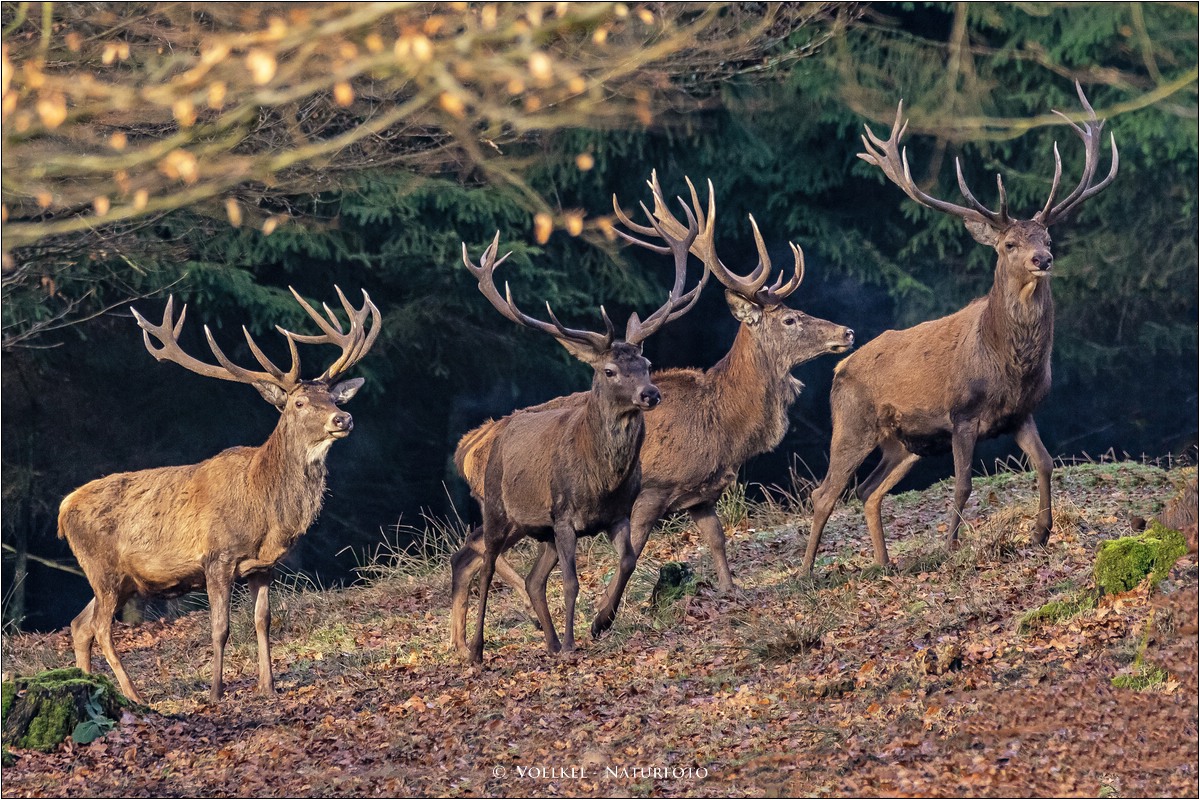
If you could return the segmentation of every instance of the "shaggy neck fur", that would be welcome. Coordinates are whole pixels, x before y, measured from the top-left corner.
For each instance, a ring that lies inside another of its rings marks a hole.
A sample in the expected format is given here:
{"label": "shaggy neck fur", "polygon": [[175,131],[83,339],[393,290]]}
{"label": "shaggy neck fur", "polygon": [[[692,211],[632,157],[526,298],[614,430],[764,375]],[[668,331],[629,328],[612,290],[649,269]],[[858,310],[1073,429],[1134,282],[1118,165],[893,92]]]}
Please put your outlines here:
{"label": "shaggy neck fur", "polygon": [[1054,310],[1048,276],[1023,284],[998,263],[993,285],[989,293],[981,321],[981,332],[984,342],[996,355],[1001,366],[1011,374],[1025,378],[1040,375],[1046,366],[1052,349]]}
{"label": "shaggy neck fur", "polygon": [[312,448],[301,435],[295,435],[290,431],[291,421],[285,413],[267,441],[257,452],[251,464],[248,482],[252,496],[261,498],[266,512],[277,524],[284,534],[296,538],[308,529],[319,513],[324,499],[327,471],[325,460],[331,441]]}
{"label": "shaggy neck fur", "polygon": [[638,456],[644,436],[644,418],[642,410],[605,399],[599,390],[594,389],[589,394],[574,434],[583,462],[592,473],[597,486],[612,490],[623,483],[638,462]]}
{"label": "shaggy neck fur", "polygon": [[727,442],[726,452],[732,453],[731,462],[742,462],[753,456],[772,450],[782,441],[788,426],[788,410],[803,386],[790,375],[790,364],[782,364],[771,358],[744,323],[739,328],[734,344],[725,357],[708,371],[717,419],[716,429],[723,432]]}

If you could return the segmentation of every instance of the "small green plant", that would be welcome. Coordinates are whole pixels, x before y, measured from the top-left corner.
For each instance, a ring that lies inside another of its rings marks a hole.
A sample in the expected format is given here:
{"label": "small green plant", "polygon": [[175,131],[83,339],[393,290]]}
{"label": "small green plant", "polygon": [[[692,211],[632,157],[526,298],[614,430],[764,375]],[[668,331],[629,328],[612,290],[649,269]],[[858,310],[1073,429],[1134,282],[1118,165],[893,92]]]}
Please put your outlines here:
{"label": "small green plant", "polygon": [[1092,590],[1085,590],[1065,599],[1052,601],[1036,609],[1025,614],[1021,619],[1018,629],[1019,633],[1028,633],[1034,630],[1068,619],[1088,610],[1095,609],[1097,601],[1097,593]]}
{"label": "small green plant", "polygon": [[717,512],[723,526],[727,529],[739,525],[749,517],[749,504],[747,498],[747,488],[745,483],[735,481],[722,494],[717,503]]}
{"label": "small green plant", "polygon": [[115,727],[118,721],[105,715],[105,708],[103,702],[106,689],[99,685],[89,697],[84,708],[87,718],[79,722],[75,727],[72,733],[72,738],[75,743],[82,744],[87,744],[102,736]]}
{"label": "small green plant", "polygon": [[1140,691],[1165,683],[1168,677],[1167,670],[1153,665],[1142,664],[1139,670],[1133,674],[1113,676],[1111,683],[1114,687],[1130,689]]}
{"label": "small green plant", "polygon": [[1187,546],[1181,533],[1166,528],[1155,521],[1146,531],[1137,536],[1122,537],[1102,543],[1096,559],[1093,572],[1096,584],[1104,593],[1115,594],[1130,590],[1136,586],[1148,575],[1156,582],[1162,579],[1179,558],[1187,553]]}

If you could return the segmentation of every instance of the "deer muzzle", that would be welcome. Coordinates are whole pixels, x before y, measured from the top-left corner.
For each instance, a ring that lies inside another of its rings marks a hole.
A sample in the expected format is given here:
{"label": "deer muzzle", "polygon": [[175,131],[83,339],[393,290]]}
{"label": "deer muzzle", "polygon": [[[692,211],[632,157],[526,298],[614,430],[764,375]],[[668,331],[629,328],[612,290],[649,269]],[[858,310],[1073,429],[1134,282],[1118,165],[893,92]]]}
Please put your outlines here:
{"label": "deer muzzle", "polygon": [[1053,265],[1053,255],[1048,252],[1038,252],[1031,257],[1029,271],[1036,277],[1043,277],[1049,275]]}
{"label": "deer muzzle", "polygon": [[839,334],[827,341],[826,345],[830,352],[835,353],[841,353],[850,350],[854,344],[854,330],[847,328],[841,328]]}
{"label": "deer muzzle", "polygon": [[651,385],[644,389],[639,393],[636,405],[644,410],[648,410],[654,408],[660,403],[662,398],[659,390],[655,386]]}
{"label": "deer muzzle", "polygon": [[339,411],[339,412],[331,416],[326,427],[326,432],[333,438],[344,438],[353,430],[354,424],[352,415],[346,412]]}

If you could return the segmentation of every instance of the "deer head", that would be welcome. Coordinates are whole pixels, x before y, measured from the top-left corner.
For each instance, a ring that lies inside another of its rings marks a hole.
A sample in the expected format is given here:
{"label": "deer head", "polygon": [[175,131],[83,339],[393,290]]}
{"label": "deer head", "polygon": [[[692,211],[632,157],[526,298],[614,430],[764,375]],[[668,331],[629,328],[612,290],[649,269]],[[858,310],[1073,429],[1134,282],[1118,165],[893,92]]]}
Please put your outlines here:
{"label": "deer head", "polygon": [[[173,362],[200,375],[253,385],[265,399],[281,412],[280,428],[301,436],[301,444],[313,457],[322,456],[333,441],[348,436],[353,428],[353,417],[337,407],[352,398],[364,383],[362,378],[339,381],[371,348],[380,331],[380,313],[364,290],[362,308],[355,310],[339,288],[335,288],[350,322],[350,330],[344,333],[335,313],[328,305],[322,305],[329,319],[325,319],[290,286],[294,297],[324,333],[304,336],[276,327],[287,339],[292,364],[286,373],[267,358],[244,326],[243,331],[249,348],[264,371],[247,370],[230,361],[216,343],[208,327],[203,328],[210,348],[219,365],[208,364],[184,353],[177,342],[186,317],[186,306],[181,310],[178,320],[174,320],[173,297],[168,299],[162,323],[155,326],[132,308],[132,313],[142,330],[146,347],[156,360]],[[301,380],[297,342],[308,344],[335,344],[342,348],[342,355],[314,380]],[[158,340],[162,347],[154,347],[151,336]],[[369,316],[372,321],[370,331],[365,327]]]}
{"label": "deer head", "polygon": [[[804,254],[799,246],[789,243],[794,259],[792,275],[785,283],[783,272],[768,286],[773,264],[752,214],[750,220],[758,255],[758,264],[752,272],[744,276],[732,272],[717,255],[714,240],[716,210],[712,182],[708,181],[708,206],[704,208],[690,179],[685,178],[691,197],[691,208],[681,199],[677,198],[688,219],[704,219],[705,223],[691,246],[691,250],[726,289],[725,296],[731,312],[770,360],[784,371],[826,353],[840,353],[851,349],[854,340],[852,330],[812,316],[786,305],[785,300],[799,288],[804,276]],[[669,210],[656,176],[653,172],[649,184],[654,200],[654,213],[647,213],[653,227],[638,225],[628,219],[614,199],[614,208],[619,220],[636,233],[643,235],[664,235],[668,232],[677,239],[686,228]],[[617,233],[630,242],[654,249],[652,245],[618,229]]]}
{"label": "deer head", "polygon": [[691,291],[684,293],[688,250],[698,233],[698,222],[690,217],[690,225],[681,239],[671,239],[666,247],[652,247],[658,252],[672,252],[675,260],[675,280],[666,303],[643,321],[635,311],[628,319],[624,341],[616,340],[614,326],[603,307],[600,312],[607,332],[603,333],[567,328],[557,319],[548,302],[546,308],[550,323],[531,318],[516,307],[507,283],[502,297],[493,280],[494,271],[511,253],[497,259],[499,232],[485,251],[478,266],[471,261],[465,243],[463,247],[463,262],[476,278],[481,292],[503,316],[520,325],[550,334],[575,357],[594,369],[593,391],[617,409],[651,409],[659,403],[661,396],[649,377],[650,362],[642,355],[642,343],[665,324],[685,314],[695,303],[707,279],[707,273]]}
{"label": "deer head", "polygon": [[903,116],[903,100],[898,106],[896,118],[890,136],[886,141],[879,138],[866,125],[866,135],[862,137],[866,152],[859,153],[858,157],[878,167],[913,200],[922,205],[960,218],[976,241],[994,248],[998,254],[997,271],[1019,287],[1030,291],[1038,282],[1050,276],[1053,264],[1049,227],[1085,200],[1105,188],[1116,176],[1119,160],[1115,139],[1110,133],[1111,169],[1103,181],[1095,182],[1100,150],[1100,135],[1104,122],[1098,118],[1083,92],[1080,84],[1076,82],[1078,96],[1089,118],[1081,128],[1060,112],[1053,111],[1065,119],[1085,144],[1085,162],[1080,183],[1064,200],[1053,206],[1062,173],[1061,160],[1056,142],[1054,146],[1055,171],[1049,196],[1043,208],[1029,220],[1014,219],[1009,214],[1006,195],[1001,176],[997,175],[999,210],[992,211],[977,200],[966,184],[960,163],[956,157],[957,179],[961,193],[971,206],[966,207],[940,200],[923,192],[912,179],[906,152],[897,146],[908,125]]}

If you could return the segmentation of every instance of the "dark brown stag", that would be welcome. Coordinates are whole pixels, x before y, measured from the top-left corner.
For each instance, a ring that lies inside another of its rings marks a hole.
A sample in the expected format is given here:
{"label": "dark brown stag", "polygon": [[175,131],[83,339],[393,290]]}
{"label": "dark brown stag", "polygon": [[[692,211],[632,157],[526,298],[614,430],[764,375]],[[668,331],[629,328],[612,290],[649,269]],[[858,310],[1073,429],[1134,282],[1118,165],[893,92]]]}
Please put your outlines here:
{"label": "dark brown stag", "polygon": [[[641,452],[642,486],[631,514],[632,542],[639,557],[655,524],[665,515],[686,510],[705,537],[711,550],[720,590],[732,591],[734,586],[727,558],[725,533],[716,511],[717,501],[749,458],[772,450],[779,444],[788,429],[788,410],[803,387],[790,373],[793,368],[823,354],[844,352],[853,345],[853,330],[794,310],[783,302],[800,286],[804,272],[803,252],[791,244],[794,260],[792,277],[784,284],[782,275],[768,286],[772,264],[756,223],[750,218],[760,262],[745,277],[730,271],[717,255],[713,238],[716,211],[710,182],[707,212],[702,206],[690,179],[687,183],[696,217],[707,221],[691,249],[726,288],[726,299],[733,316],[741,323],[730,351],[712,369],[667,369],[653,375],[664,396],[661,406],[646,419],[646,439]],[[477,496],[482,496],[484,471],[493,434],[506,420],[489,422],[462,438],[455,462]],[[678,239],[686,228],[670,212],[655,175],[650,181],[657,224]],[[635,224],[624,215],[614,199],[614,207],[623,224],[642,236],[656,235],[655,228]],[[520,593],[520,579],[502,558],[497,565],[500,576]],[[530,410],[583,402],[587,395],[579,393]],[[623,233],[632,242],[649,245]]]}
{"label": "dark brown stag", "polygon": [[882,499],[922,456],[951,450],[954,460],[955,492],[948,522],[950,546],[955,546],[962,512],[971,490],[971,464],[976,441],[1011,433],[1036,470],[1040,502],[1034,541],[1045,545],[1052,526],[1050,486],[1052,460],[1040,438],[1032,414],[1050,390],[1054,312],[1050,286],[1053,262],[1048,227],[1113,181],[1119,165],[1115,139],[1111,141],[1112,159],[1108,177],[1096,182],[1102,126],[1077,83],[1078,95],[1089,116],[1083,127],[1069,123],[1085,144],[1085,163],[1080,184],[1061,202],[1053,204],[1063,169],[1055,144],[1055,171],[1047,204],[1030,221],[1010,218],[1002,180],[997,176],[1000,205],[997,212],[984,207],[970,192],[958,165],[959,188],[970,206],[959,206],[926,195],[913,182],[905,153],[897,149],[905,128],[901,103],[889,140],[880,140],[868,128],[860,158],[878,167],[916,203],[960,218],[977,242],[994,247],[998,255],[991,291],[954,314],[904,330],[885,332],[837,365],[831,396],[833,427],[829,471],[813,497],[813,521],[802,570],[810,573],[823,529],[839,496],[859,465],[875,448],[882,448],[881,462],[858,489],[878,564],[888,564],[880,507]]}
{"label": "dark brown stag", "polygon": [[[327,452],[334,441],[348,436],[354,426],[351,415],[337,408],[359,391],[364,379],[338,380],[369,351],[380,331],[380,314],[364,291],[364,306],[356,311],[338,289],[339,297],[351,323],[347,333],[327,305],[328,322],[293,290],[294,296],[323,331],[321,335],[301,335],[278,329],[286,337],[292,361],[287,373],[271,363],[244,329],[249,348],[265,371],[247,370],[229,361],[205,326],[208,344],[220,366],[205,363],[184,353],[178,343],[187,307],[173,320],[173,298],[168,300],[161,325],[154,325],[133,310],[150,354],[205,376],[253,385],[282,414],[271,436],[260,447],[234,447],[198,464],[115,474],[90,482],[64,498],[59,512],[59,536],[67,540],[96,596],[70,624],[77,667],[90,672],[92,644],[97,641],[126,696],[141,702],[113,646],[111,627],[114,614],[132,594],[178,594],[206,587],[210,603],[213,652],[212,700],[221,697],[223,654],[229,631],[229,608],[233,580],[245,576],[255,603],[260,692],[274,691],[269,642],[270,615],[268,593],[273,567],[317,517],[325,494]],[[314,381],[301,380],[297,343],[332,343],[342,348],[341,356]]]}
{"label": "dark brown stag", "polygon": [[[497,310],[513,322],[551,334],[573,355],[594,369],[593,385],[581,404],[515,415],[494,436],[480,494],[483,522],[453,558],[451,638],[454,647],[469,661],[482,662],[484,620],[489,589],[499,555],[528,535],[542,543],[539,559],[523,583],[551,653],[574,650],[574,609],[578,591],[576,568],[576,538],[606,532],[617,551],[619,566],[590,629],[595,637],[609,628],[637,559],[630,540],[629,514],[641,483],[638,455],[644,436],[644,412],[657,406],[662,396],[649,376],[649,362],[642,356],[641,343],[668,322],[688,312],[698,297],[705,280],[684,294],[688,251],[698,232],[698,222],[692,218],[686,235],[668,244],[675,261],[675,281],[666,303],[643,322],[634,314],[629,318],[624,341],[616,340],[614,326],[601,308],[607,332],[603,334],[565,328],[546,306],[552,325],[532,318],[517,309],[507,289],[503,297],[493,283],[499,235],[484,254],[479,267],[471,263],[464,244],[464,262],[479,281],[479,288]],[[557,562],[561,566],[565,601],[564,635],[560,644],[545,601],[548,577]],[[476,632],[468,647],[464,633],[470,581],[478,572],[480,585]]]}

